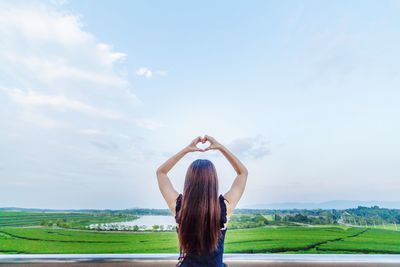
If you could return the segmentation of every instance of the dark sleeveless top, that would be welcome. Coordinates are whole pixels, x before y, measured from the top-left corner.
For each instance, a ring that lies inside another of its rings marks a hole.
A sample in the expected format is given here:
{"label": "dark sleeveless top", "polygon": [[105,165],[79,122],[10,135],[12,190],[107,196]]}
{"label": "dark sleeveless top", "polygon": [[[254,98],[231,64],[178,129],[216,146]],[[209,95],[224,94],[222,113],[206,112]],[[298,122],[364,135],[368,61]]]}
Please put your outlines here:
{"label": "dark sleeveless top", "polygon": [[[227,266],[223,262],[224,241],[227,228],[224,228],[224,225],[227,221],[227,210],[222,193],[219,197],[219,201],[221,209],[221,218],[220,222],[221,230],[221,235],[218,244],[217,250],[210,254],[206,255],[196,255],[188,253],[189,254],[184,255],[180,251],[180,257],[178,258],[178,262],[176,266],[185,267],[189,266],[192,267],[205,267],[203,266],[212,267],[220,267]],[[179,224],[178,213],[180,211],[182,199],[182,194],[179,194],[176,201],[175,217],[176,223]],[[175,230],[178,232],[178,229]]]}

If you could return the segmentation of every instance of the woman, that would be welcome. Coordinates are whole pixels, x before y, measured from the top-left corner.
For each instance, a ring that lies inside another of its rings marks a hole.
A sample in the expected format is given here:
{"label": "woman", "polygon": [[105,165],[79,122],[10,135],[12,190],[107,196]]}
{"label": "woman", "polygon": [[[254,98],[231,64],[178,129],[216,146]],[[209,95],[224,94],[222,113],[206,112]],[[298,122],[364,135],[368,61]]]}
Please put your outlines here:
{"label": "woman", "polygon": [[[223,254],[225,235],[227,228],[227,223],[243,193],[245,188],[248,174],[246,167],[225,147],[218,142],[211,136],[206,135],[203,137],[197,137],[186,147],[162,164],[157,170],[157,177],[160,190],[171,211],[174,215],[177,223],[177,230],[180,249],[181,250],[179,261],[176,266],[225,266],[223,262]],[[218,179],[215,167],[211,161],[204,159],[199,159],[192,162],[187,171],[185,179],[183,194],[179,194],[174,188],[167,174],[179,160],[188,153],[197,151],[204,152],[209,150],[219,150],[226,158],[235,170],[237,175],[230,189],[223,195],[218,195]],[[204,150],[197,147],[197,143],[204,143],[210,141],[210,146]]]}

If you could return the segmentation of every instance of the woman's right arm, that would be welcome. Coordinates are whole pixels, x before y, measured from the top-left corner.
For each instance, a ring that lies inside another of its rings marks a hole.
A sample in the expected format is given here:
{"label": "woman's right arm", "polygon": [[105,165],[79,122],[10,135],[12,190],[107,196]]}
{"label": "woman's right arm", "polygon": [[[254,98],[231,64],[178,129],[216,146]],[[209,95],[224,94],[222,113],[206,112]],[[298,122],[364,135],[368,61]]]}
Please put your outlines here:
{"label": "woman's right arm", "polygon": [[235,170],[237,175],[232,184],[229,190],[224,194],[224,198],[229,202],[228,211],[228,216],[231,214],[242,196],[246,185],[248,174],[248,170],[238,158],[230,151],[224,146],[219,143],[211,136],[205,135],[206,140],[210,141],[211,146],[205,150],[215,149],[219,150],[226,158],[230,163]]}

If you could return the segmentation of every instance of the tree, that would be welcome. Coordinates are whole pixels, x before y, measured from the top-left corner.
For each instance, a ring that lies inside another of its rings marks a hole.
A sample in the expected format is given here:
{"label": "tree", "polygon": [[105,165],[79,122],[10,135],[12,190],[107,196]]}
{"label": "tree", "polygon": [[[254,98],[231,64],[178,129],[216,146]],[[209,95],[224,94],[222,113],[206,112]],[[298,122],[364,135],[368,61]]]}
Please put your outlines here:
{"label": "tree", "polygon": [[400,224],[400,214],[398,216],[397,214],[395,218],[396,222],[396,223]]}

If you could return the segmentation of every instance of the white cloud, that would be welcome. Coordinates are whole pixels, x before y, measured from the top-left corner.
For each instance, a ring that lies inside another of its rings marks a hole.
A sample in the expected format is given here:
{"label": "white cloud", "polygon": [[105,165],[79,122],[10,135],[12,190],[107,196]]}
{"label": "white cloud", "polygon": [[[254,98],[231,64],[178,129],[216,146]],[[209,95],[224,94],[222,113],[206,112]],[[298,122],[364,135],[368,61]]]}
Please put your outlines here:
{"label": "white cloud", "polygon": [[136,71],[136,75],[141,76],[143,76],[147,78],[151,78],[153,76],[153,72],[149,69],[146,67],[141,67]]}
{"label": "white cloud", "polygon": [[167,76],[168,72],[165,70],[152,70],[147,67],[140,67],[140,68],[135,71],[137,72],[135,72],[137,76],[142,76],[149,79],[153,77],[154,75],[165,76],[163,77]]}
{"label": "white cloud", "polygon": [[[152,160],[154,156],[150,146],[141,135],[149,129],[156,129],[162,125],[158,121],[137,119],[146,115],[143,106],[132,90],[125,61],[127,54],[120,51],[110,43],[100,41],[85,28],[82,17],[67,11],[62,2],[52,4],[42,1],[0,1],[0,122],[0,141],[2,148],[0,156],[3,160],[1,166],[3,174],[19,183],[31,183],[30,190],[40,184],[45,184],[36,195],[28,198],[35,201],[40,194],[47,201],[52,197],[45,192],[62,192],[57,189],[66,186],[74,192],[82,188],[82,184],[91,184],[100,180],[105,181],[111,177],[115,180],[132,179],[138,172],[136,166]],[[13,196],[2,196],[0,201],[14,203],[20,198]],[[21,192],[18,186],[9,187],[9,191]],[[95,190],[101,190],[109,186],[96,185]]]}
{"label": "white cloud", "polygon": [[23,124],[28,123],[29,123],[36,126],[40,128],[49,129],[61,128],[65,128],[69,126],[69,123],[51,118],[40,113],[36,112],[32,112],[28,110],[24,110],[20,112],[19,117]]}
{"label": "white cloud", "polygon": [[55,96],[39,94],[32,91],[29,91],[26,93],[19,89],[13,89],[8,91],[9,97],[14,101],[19,104],[27,106],[45,106],[50,107],[57,110],[67,110],[84,113],[89,115],[111,119],[121,119],[121,114],[117,112],[110,110],[97,108],[77,100],[70,99],[62,95],[53,95]]}
{"label": "white cloud", "polygon": [[268,147],[268,142],[264,141],[264,137],[261,135],[260,135],[253,137],[239,138],[232,141],[229,146],[230,148],[234,153],[244,157],[248,157],[256,159],[262,158],[266,156],[270,153],[270,151]]}
{"label": "white cloud", "polygon": [[56,9],[43,3],[35,5],[27,3],[1,2],[0,7],[0,34],[3,40],[0,44],[0,59],[7,68],[4,67],[4,72],[8,72],[8,76],[23,76],[21,80],[38,81],[52,87],[65,87],[61,80],[68,83],[79,82],[93,83],[97,86],[115,86],[122,92],[129,85],[126,78],[119,73],[116,63],[121,62],[128,56],[124,53],[114,51],[112,45],[97,41],[95,37],[89,32],[84,30],[84,26],[79,16]]}
{"label": "white cloud", "polygon": [[100,130],[96,129],[92,129],[89,128],[85,129],[80,129],[79,128],[78,133],[86,135],[104,135],[104,132]]}
{"label": "white cloud", "polygon": [[135,119],[136,124],[138,127],[150,130],[154,130],[160,128],[164,126],[164,124],[160,122],[150,119],[137,119],[136,121]]}
{"label": "white cloud", "polygon": [[[84,81],[107,86],[112,86],[121,87],[127,85],[127,81],[113,73],[107,71],[96,69],[89,69],[68,63],[68,60],[64,58],[43,58],[42,56],[38,57],[37,55],[23,55],[15,53],[16,54],[9,53],[7,54],[3,53],[4,58],[24,69],[37,79],[40,81],[50,85],[62,81],[60,80],[69,81]],[[98,60],[102,63],[108,59],[109,61],[114,60],[108,55],[99,56]],[[110,65],[110,62],[106,63]]]}
{"label": "white cloud", "polygon": [[20,39],[31,42],[35,45],[38,43],[48,42],[66,45],[79,45],[90,42],[94,42],[94,37],[89,33],[82,30],[82,24],[79,17],[69,14],[59,12],[44,5],[26,6],[19,4],[10,4],[4,1],[1,5],[0,17],[1,31],[2,34],[7,34],[8,37],[14,39]]}
{"label": "white cloud", "polygon": [[51,3],[55,4],[53,5],[57,5],[61,6],[66,4],[70,1],[66,0],[51,0]]}
{"label": "white cloud", "polygon": [[118,52],[114,52],[112,46],[107,44],[102,43],[98,43],[97,45],[98,53],[99,58],[102,60],[105,65],[111,65],[115,62],[122,61],[128,56],[124,53]]}
{"label": "white cloud", "polygon": [[36,125],[43,128],[52,128],[63,125],[75,125],[79,119],[82,125],[85,117],[78,118],[54,113],[46,112],[44,108],[69,112],[77,112],[100,118],[133,120],[126,114],[135,114],[136,109],[143,104],[131,90],[122,62],[128,57],[125,53],[115,51],[113,45],[97,41],[93,34],[85,30],[81,17],[61,9],[64,2],[50,4],[34,2],[1,1],[0,6],[0,35],[2,40],[0,44],[0,88],[20,110],[16,113],[22,121],[41,122]]}

